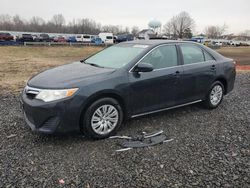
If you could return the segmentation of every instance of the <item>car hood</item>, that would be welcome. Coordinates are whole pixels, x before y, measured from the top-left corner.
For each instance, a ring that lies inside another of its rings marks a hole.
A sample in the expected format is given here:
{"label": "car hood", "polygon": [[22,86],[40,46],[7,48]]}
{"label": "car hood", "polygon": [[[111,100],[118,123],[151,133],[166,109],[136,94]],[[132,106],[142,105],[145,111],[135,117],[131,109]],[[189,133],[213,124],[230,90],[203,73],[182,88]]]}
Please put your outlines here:
{"label": "car hood", "polygon": [[73,63],[61,66],[47,70],[35,76],[28,81],[28,85],[31,87],[40,88],[45,88],[49,89],[56,88],[69,88],[78,87],[82,85],[78,85],[84,81],[92,81],[97,80],[106,76],[114,72],[115,70],[116,69],[105,68],[101,68],[93,66],[79,62],[74,62],[76,63]]}

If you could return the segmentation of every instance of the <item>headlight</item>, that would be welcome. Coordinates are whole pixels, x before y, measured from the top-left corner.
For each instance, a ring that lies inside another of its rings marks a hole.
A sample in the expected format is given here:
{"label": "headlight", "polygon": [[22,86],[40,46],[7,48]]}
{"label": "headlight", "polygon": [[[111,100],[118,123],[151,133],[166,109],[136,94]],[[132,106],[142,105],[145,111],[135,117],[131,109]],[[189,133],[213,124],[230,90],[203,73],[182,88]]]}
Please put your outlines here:
{"label": "headlight", "polygon": [[40,99],[46,102],[50,102],[52,101],[61,99],[69,97],[73,95],[78,89],[79,88],[74,88],[72,89],[55,90],[51,90],[47,89],[49,90],[44,89],[40,90],[39,95],[38,93],[36,97],[34,98],[39,99]]}

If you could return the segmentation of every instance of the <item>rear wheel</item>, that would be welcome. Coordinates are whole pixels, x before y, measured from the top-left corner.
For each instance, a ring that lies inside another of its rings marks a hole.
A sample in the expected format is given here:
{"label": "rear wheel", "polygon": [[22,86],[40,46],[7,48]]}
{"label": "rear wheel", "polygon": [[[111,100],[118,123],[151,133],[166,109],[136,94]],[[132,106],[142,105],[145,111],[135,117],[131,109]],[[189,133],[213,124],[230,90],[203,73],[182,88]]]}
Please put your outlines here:
{"label": "rear wheel", "polygon": [[86,135],[92,138],[100,139],[109,137],[110,136],[115,134],[119,128],[122,122],[123,118],[123,114],[122,109],[119,103],[115,99],[111,98],[103,98],[96,101],[91,105],[89,107],[86,111],[84,115],[83,126],[83,130]]}
{"label": "rear wheel", "polygon": [[204,102],[205,107],[209,109],[214,109],[218,107],[222,101],[223,99],[224,91],[224,87],[222,83],[218,81],[217,81],[213,83],[211,88],[206,96],[206,98]]}

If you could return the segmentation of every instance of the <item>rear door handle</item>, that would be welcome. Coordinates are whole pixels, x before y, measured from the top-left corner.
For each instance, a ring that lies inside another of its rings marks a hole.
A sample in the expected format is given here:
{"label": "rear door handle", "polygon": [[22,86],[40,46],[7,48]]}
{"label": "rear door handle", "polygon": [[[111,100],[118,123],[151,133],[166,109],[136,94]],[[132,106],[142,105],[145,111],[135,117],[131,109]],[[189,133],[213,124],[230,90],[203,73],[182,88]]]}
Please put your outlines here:
{"label": "rear door handle", "polygon": [[177,70],[174,74],[175,78],[176,78],[174,82],[176,84],[178,84],[180,79],[179,79],[181,75],[181,72]]}

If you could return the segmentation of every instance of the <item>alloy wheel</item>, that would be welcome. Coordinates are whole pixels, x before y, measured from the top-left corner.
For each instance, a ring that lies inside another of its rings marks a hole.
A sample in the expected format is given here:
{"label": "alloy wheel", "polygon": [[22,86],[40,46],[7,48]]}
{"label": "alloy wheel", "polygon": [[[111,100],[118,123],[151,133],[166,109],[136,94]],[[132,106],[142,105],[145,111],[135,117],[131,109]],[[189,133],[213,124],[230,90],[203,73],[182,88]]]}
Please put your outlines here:
{"label": "alloy wheel", "polygon": [[91,120],[91,126],[94,131],[95,132],[100,135],[104,135],[109,133],[117,126],[119,118],[119,114],[117,108],[112,105],[103,105],[99,107],[98,107],[93,114]]}
{"label": "alloy wheel", "polygon": [[210,96],[210,101],[213,106],[217,106],[220,102],[222,99],[223,94],[223,90],[222,86],[219,85],[215,85],[211,91]]}

